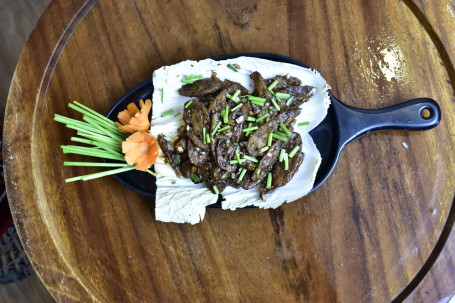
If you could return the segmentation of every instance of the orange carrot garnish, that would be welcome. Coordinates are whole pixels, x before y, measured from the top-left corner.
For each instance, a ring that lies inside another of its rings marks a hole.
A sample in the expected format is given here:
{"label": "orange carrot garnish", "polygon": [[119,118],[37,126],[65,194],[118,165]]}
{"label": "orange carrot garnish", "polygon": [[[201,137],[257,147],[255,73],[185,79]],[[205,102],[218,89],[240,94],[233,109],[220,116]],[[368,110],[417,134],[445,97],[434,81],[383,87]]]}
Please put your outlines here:
{"label": "orange carrot garnish", "polygon": [[146,133],[136,132],[129,136],[126,140],[122,142],[122,151],[125,155],[125,159],[127,163],[131,165],[136,164],[136,170],[147,171],[150,165],[154,164],[156,162],[159,152],[158,144],[156,140],[153,136]]}
{"label": "orange carrot garnish", "polygon": [[150,99],[146,99],[145,104],[141,98],[140,105],[141,111],[134,103],[130,103],[127,107],[127,109],[119,113],[117,117],[120,123],[116,122],[119,130],[124,133],[133,133],[137,131],[147,131],[150,126],[150,122],[148,118],[148,115],[151,108],[152,104]]}

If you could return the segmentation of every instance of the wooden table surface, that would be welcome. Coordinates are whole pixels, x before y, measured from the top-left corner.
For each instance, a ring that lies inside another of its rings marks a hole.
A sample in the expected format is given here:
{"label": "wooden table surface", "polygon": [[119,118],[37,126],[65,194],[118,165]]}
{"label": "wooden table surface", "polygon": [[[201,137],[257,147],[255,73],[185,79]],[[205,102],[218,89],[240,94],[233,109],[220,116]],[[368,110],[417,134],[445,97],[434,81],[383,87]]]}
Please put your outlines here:
{"label": "wooden table surface", "polygon": [[[413,0],[399,1],[259,1],[192,1],[54,0],[42,16],[23,51],[12,82],[6,110],[4,144],[8,194],[15,222],[25,248],[38,274],[58,302],[147,302],[166,301],[255,302],[300,301],[304,302],[427,301],[447,300],[455,291],[455,208],[454,204],[455,184],[455,69],[455,5],[450,1]],[[125,91],[151,77],[155,69],[187,59],[197,59],[240,52],[268,52],[289,55],[320,71],[332,88],[333,94],[349,105],[366,108],[381,108],[419,97],[436,99],[443,112],[439,127],[429,131],[414,133],[400,131],[371,134],[347,145],[333,173],[324,185],[307,197],[273,210],[248,209],[235,212],[209,209],[203,222],[197,225],[161,223],[154,220],[154,201],[122,187],[111,177],[85,182],[65,184],[65,178],[99,170],[63,167],[64,160],[84,160],[83,156],[63,155],[58,146],[68,143],[72,133],[52,120],[55,113],[78,118],[67,106],[68,101],[77,100],[104,114]]]}

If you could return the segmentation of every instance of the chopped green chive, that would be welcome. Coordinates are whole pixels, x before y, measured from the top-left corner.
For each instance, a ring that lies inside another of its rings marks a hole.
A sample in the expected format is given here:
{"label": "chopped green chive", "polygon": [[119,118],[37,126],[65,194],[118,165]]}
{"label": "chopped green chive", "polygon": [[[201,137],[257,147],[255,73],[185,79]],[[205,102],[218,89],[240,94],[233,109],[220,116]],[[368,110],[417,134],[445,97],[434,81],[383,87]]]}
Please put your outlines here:
{"label": "chopped green chive", "polygon": [[296,154],[300,147],[299,145],[298,145],[294,147],[289,154],[290,159],[291,158]]}
{"label": "chopped green chive", "polygon": [[218,121],[218,122],[215,127],[211,134],[209,134],[213,137],[215,133],[216,133],[218,129],[221,125],[221,121]]}
{"label": "chopped green chive", "polygon": [[272,183],[272,174],[270,171],[267,175],[267,180],[266,189],[271,189]]}
{"label": "chopped green chive", "polygon": [[261,116],[262,117],[257,118],[255,122],[259,122],[270,116],[270,115],[271,114],[267,113]]}
{"label": "chopped green chive", "polygon": [[176,116],[180,115],[181,112],[176,112],[178,113],[174,114],[174,117],[178,117]]}
{"label": "chopped green chive", "polygon": [[287,142],[287,138],[276,134],[274,133],[272,133],[272,137],[279,140],[286,142]]}
{"label": "chopped green chive", "polygon": [[258,126],[252,126],[254,127],[250,127],[243,129],[243,132],[247,132],[255,130],[259,129],[258,128]]}
{"label": "chopped green chive", "polygon": [[236,103],[238,103],[238,99],[237,97],[239,96],[240,92],[240,90],[236,90],[232,96],[230,94],[226,94],[226,97],[232,100]]}
{"label": "chopped green chive", "polygon": [[256,174],[257,179],[259,179],[261,170],[261,167],[259,167],[258,169],[257,167]]}
{"label": "chopped green chive", "polygon": [[286,171],[289,170],[289,164],[288,155],[286,152],[284,155],[284,168]]}
{"label": "chopped green chive", "polygon": [[192,180],[197,181],[195,182],[199,182],[201,180],[199,176],[192,172],[191,172],[190,176]]}
{"label": "chopped green chive", "polygon": [[259,162],[256,158],[248,156],[249,155],[244,155],[244,159],[246,159],[251,161],[255,163],[258,163]]}
{"label": "chopped green chive", "polygon": [[273,133],[280,136],[284,137],[288,136],[286,134],[277,130],[275,131],[273,131]]}
{"label": "chopped green chive", "polygon": [[181,80],[182,83],[191,84],[193,84],[193,80],[191,79],[187,79],[185,78]]}
{"label": "chopped green chive", "polygon": [[161,88],[161,103],[163,103],[164,97],[164,88]]}
{"label": "chopped green chive", "polygon": [[238,160],[230,160],[230,162],[228,162],[232,165],[233,164],[238,164],[239,163]]}
{"label": "chopped green chive", "polygon": [[289,99],[292,95],[288,93],[277,92],[276,94],[275,92],[275,97],[281,99]]}
{"label": "chopped green chive", "polygon": [[253,117],[249,117],[249,115],[246,119],[246,121],[252,122],[256,122],[256,119]]}
{"label": "chopped green chive", "polygon": [[207,144],[206,135],[206,129],[207,128],[203,127],[203,143],[206,144]]}
{"label": "chopped green chive", "polygon": [[64,166],[79,166],[98,167],[121,167],[128,166],[128,164],[126,163],[104,163],[86,162],[69,162],[65,161],[64,164]]}
{"label": "chopped green chive", "polygon": [[248,98],[251,101],[264,102],[267,100],[264,98],[258,97],[249,95]]}
{"label": "chopped green chive", "polygon": [[247,170],[246,168],[242,168],[241,172],[238,179],[237,180],[237,184],[241,182]]}
{"label": "chopped green chive", "polygon": [[293,135],[292,134],[286,126],[282,123],[280,123],[280,128],[289,136]]}
{"label": "chopped green chive", "polygon": [[293,96],[292,95],[290,99],[289,97],[289,99],[286,103],[287,106],[290,106],[293,102],[295,97]]}
{"label": "chopped green chive", "polygon": [[279,158],[278,157],[279,162],[282,162],[285,154],[286,153],[285,149],[281,149],[280,151]]}
{"label": "chopped green chive", "polygon": [[192,104],[193,100],[188,101],[185,105],[184,108],[187,108]]}
{"label": "chopped green chive", "polygon": [[309,122],[301,122],[303,123],[299,123],[298,126],[303,126],[308,125],[311,123]]}
{"label": "chopped green chive", "polygon": [[236,151],[235,154],[237,160],[239,164],[241,164],[245,161],[244,160],[240,159],[240,155],[238,151]]}
{"label": "chopped green chive", "polygon": [[237,142],[233,143],[235,146],[239,146],[239,143],[235,143]]}
{"label": "chopped green chive", "polygon": [[232,64],[228,64],[227,67],[232,70],[236,72],[238,72],[238,71]]}
{"label": "chopped green chive", "polygon": [[270,147],[271,147],[272,143],[272,139],[273,135],[272,133],[269,133],[268,137],[268,141],[267,146]]}
{"label": "chopped green chive", "polygon": [[164,117],[173,113],[173,109],[171,109],[167,111],[162,114],[161,117]]}
{"label": "chopped green chive", "polygon": [[278,84],[278,80],[274,80],[269,86],[267,89],[267,90],[272,91],[273,88]]}
{"label": "chopped green chive", "polygon": [[199,79],[203,77],[203,76],[202,74],[199,74],[195,75],[188,75],[183,78],[188,80],[192,79]]}
{"label": "chopped green chive", "polygon": [[124,166],[126,167],[122,167],[102,172],[85,175],[66,179],[65,182],[71,182],[81,180],[85,181],[110,175],[111,175],[124,172],[135,169],[135,166]]}
{"label": "chopped green chive", "polygon": [[227,105],[224,111],[224,113],[223,117],[224,123],[228,123],[229,119],[229,106]]}
{"label": "chopped green chive", "polygon": [[274,99],[272,97],[271,101],[274,107],[277,111],[280,111],[280,108]]}
{"label": "chopped green chive", "polygon": [[257,101],[251,101],[251,103],[259,106],[264,106],[265,102]]}
{"label": "chopped green chive", "polygon": [[230,129],[231,127],[232,126],[229,125],[225,126],[219,129],[218,132],[222,132]]}
{"label": "chopped green chive", "polygon": [[237,110],[241,107],[242,107],[243,104],[238,104],[238,105],[234,107],[231,111],[232,112],[236,111]]}
{"label": "chopped green chive", "polygon": [[259,152],[262,153],[266,151],[271,147],[267,146],[264,146],[263,148],[259,149]]}
{"label": "chopped green chive", "polygon": [[211,143],[210,136],[211,135],[207,133],[206,136],[206,143],[209,144]]}
{"label": "chopped green chive", "polygon": [[215,193],[216,194],[220,194],[219,190],[216,185],[212,185],[214,186],[212,187]]}

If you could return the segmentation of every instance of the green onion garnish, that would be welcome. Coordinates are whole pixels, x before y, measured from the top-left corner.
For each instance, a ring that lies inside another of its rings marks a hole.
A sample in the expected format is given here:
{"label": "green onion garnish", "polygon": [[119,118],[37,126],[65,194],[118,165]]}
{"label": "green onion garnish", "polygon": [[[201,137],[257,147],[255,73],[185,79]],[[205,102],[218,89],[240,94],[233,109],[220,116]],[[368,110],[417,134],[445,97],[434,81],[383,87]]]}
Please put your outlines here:
{"label": "green onion garnish", "polygon": [[266,189],[270,189],[272,184],[272,174],[270,171],[267,175],[267,180]]}
{"label": "green onion garnish", "polygon": [[281,99],[287,99],[291,97],[292,95],[288,93],[277,92],[276,94],[275,92],[275,97]]}
{"label": "green onion garnish", "polygon": [[240,155],[238,151],[236,151],[235,154],[237,160],[239,164],[241,164],[245,161],[244,160],[240,159]]}
{"label": "green onion garnish", "polygon": [[267,113],[261,116],[262,117],[257,118],[255,122],[259,122],[270,116],[270,115],[271,114]]}
{"label": "green onion garnish", "polygon": [[215,193],[216,194],[220,194],[219,190],[216,185],[212,185],[214,186],[212,187]]}
{"label": "green onion garnish", "polygon": [[292,134],[286,126],[282,123],[280,123],[280,128],[289,136],[293,135]]}
{"label": "green onion garnish", "polygon": [[207,133],[206,136],[206,140],[207,144],[210,144],[211,142],[210,138],[210,134]]}
{"label": "green onion garnish", "polygon": [[285,154],[286,153],[285,149],[281,149],[280,151],[279,158],[278,157],[279,162],[282,162]]}
{"label": "green onion garnish", "polygon": [[233,164],[238,164],[239,163],[238,160],[230,160],[230,162],[228,162],[232,165]]}
{"label": "green onion garnish", "polygon": [[249,117],[249,115],[246,119],[246,121],[252,122],[256,122],[256,119],[253,117]]}
{"label": "green onion garnish", "polygon": [[264,106],[265,102],[257,101],[251,101],[251,103],[256,105],[263,106]]}
{"label": "green onion garnish", "polygon": [[238,72],[238,71],[232,64],[228,64],[227,67],[232,70],[236,72]]}
{"label": "green onion garnish", "polygon": [[193,100],[188,101],[185,105],[184,108],[187,108],[192,104]]}
{"label": "green onion garnish", "polygon": [[286,171],[289,170],[289,166],[288,155],[286,152],[284,155],[284,168]]}
{"label": "green onion garnish", "polygon": [[272,143],[272,139],[273,135],[272,133],[269,133],[268,137],[268,141],[267,146],[270,147],[271,147]]}
{"label": "green onion garnish", "polygon": [[218,121],[218,122],[215,127],[211,134],[209,134],[213,137],[215,133],[216,133],[218,129],[221,125],[221,121]]}
{"label": "green onion garnish", "polygon": [[290,159],[291,158],[296,154],[300,147],[298,146],[300,145],[298,145],[294,147],[289,154]]}
{"label": "green onion garnish", "polygon": [[168,115],[173,113],[173,109],[171,109],[167,111],[162,114],[161,117],[164,117]]}
{"label": "green onion garnish", "polygon": [[191,173],[190,175],[191,179],[192,179],[197,182],[199,182],[201,180],[200,177],[192,172]]}
{"label": "green onion garnish", "polygon": [[277,111],[280,111],[280,108],[274,99],[272,97],[271,101],[274,107]]}
{"label": "green onion garnish", "polygon": [[269,86],[267,89],[267,90],[272,91],[273,88],[278,84],[278,80],[274,80]]}
{"label": "green onion garnish", "polygon": [[229,119],[229,107],[230,106],[226,105],[226,108],[225,108],[223,117],[224,123],[228,123]]}
{"label": "green onion garnish", "polygon": [[206,129],[207,128],[203,127],[203,143],[206,144],[207,144],[206,135]]}
{"label": "green onion garnish", "polygon": [[240,92],[240,90],[236,90],[234,94],[232,96],[231,100],[232,100],[237,103],[238,103],[237,97],[239,96]]}
{"label": "green onion garnish", "polygon": [[182,83],[191,84],[193,84],[193,80],[191,79],[187,79],[185,78],[181,80]]}
{"label": "green onion garnish", "polygon": [[229,125],[225,126],[219,129],[218,132],[222,132],[230,129],[231,127],[232,126]]}
{"label": "green onion garnish", "polygon": [[181,112],[176,112],[178,113],[174,114],[174,117],[178,117],[176,116],[180,115]]}
{"label": "green onion garnish", "polygon": [[264,98],[262,98],[254,96],[249,95],[248,98],[251,101],[263,102],[263,103],[267,100]]}
{"label": "green onion garnish", "polygon": [[147,170],[147,174],[148,173],[153,176],[156,177],[157,176],[156,173],[149,170]]}
{"label": "green onion garnish", "polygon": [[183,78],[188,80],[191,79],[199,79],[203,77],[203,76],[202,74],[198,74],[196,75],[188,75]]}
{"label": "green onion garnish", "polygon": [[230,99],[232,99],[232,95],[231,95],[228,93],[226,93],[226,97]]}
{"label": "green onion garnish", "polygon": [[254,127],[250,127],[243,129],[243,132],[247,132],[255,130],[259,129],[258,128],[258,126],[252,126]]}
{"label": "green onion garnish", "polygon": [[161,88],[161,103],[163,103],[164,97],[164,88]]}
{"label": "green onion garnish", "polygon": [[303,123],[299,123],[298,126],[303,126],[308,125],[311,123],[309,122],[301,122]]}
{"label": "green onion garnish", "polygon": [[79,166],[98,167],[121,167],[130,166],[126,163],[104,163],[86,162],[71,162],[65,161],[64,164],[64,166]]}
{"label": "green onion garnish", "polygon": [[233,112],[240,108],[240,106],[241,108],[243,104],[240,104],[236,106],[230,111]]}
{"label": "green onion garnish", "polygon": [[248,156],[249,155],[244,155],[244,159],[246,159],[251,161],[255,163],[258,163],[259,162],[256,158]]}
{"label": "green onion garnish", "polygon": [[257,167],[256,174],[257,179],[259,179],[261,170],[261,167],[259,167],[258,169]]}
{"label": "green onion garnish", "polygon": [[262,153],[268,150],[269,148],[269,146],[264,146],[263,148],[259,149],[259,152]]}
{"label": "green onion garnish", "polygon": [[239,146],[239,143],[234,142],[233,144],[236,146]]}
{"label": "green onion garnish", "polygon": [[241,182],[247,170],[246,168],[242,168],[240,175],[237,181],[237,184]]}
{"label": "green onion garnish", "polygon": [[272,137],[279,140],[286,142],[287,142],[287,138],[276,134],[274,133],[272,133]]}
{"label": "green onion garnish", "polygon": [[277,130],[275,131],[273,131],[273,133],[280,136],[284,137],[288,136],[286,134]]}

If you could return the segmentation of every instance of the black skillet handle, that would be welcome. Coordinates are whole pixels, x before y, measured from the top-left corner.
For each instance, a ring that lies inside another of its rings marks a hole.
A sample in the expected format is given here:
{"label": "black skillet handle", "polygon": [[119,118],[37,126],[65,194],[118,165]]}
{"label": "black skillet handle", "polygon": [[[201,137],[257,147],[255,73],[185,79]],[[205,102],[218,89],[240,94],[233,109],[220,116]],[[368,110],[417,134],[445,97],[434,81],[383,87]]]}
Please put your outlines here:
{"label": "black skillet handle", "polygon": [[393,106],[381,109],[371,110],[356,108],[347,105],[337,100],[332,103],[337,117],[341,143],[344,145],[362,136],[375,131],[388,130],[422,131],[436,127],[440,123],[441,113],[440,108],[434,100],[427,98],[421,98],[412,100]]}

